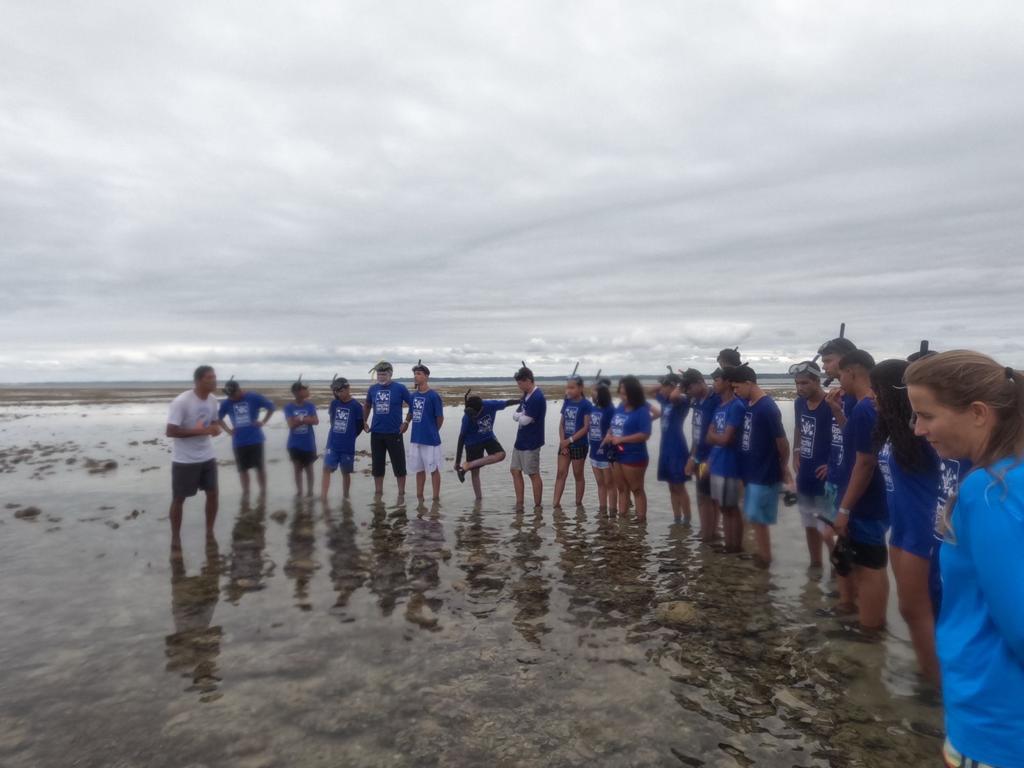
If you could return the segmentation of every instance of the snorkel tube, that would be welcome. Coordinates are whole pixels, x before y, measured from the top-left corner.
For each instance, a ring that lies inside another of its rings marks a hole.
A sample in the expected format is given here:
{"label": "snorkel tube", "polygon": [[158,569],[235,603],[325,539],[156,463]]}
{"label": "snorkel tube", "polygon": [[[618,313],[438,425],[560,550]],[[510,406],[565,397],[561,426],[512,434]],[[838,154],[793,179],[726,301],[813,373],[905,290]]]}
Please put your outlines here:
{"label": "snorkel tube", "polygon": [[298,378],[291,386],[291,391],[293,395],[297,395],[302,389],[307,388],[302,379],[302,374],[300,374]]}
{"label": "snorkel tube", "polygon": [[929,340],[921,340],[919,350],[908,356],[908,362],[914,362],[937,354],[939,353],[934,350],[929,349]]}
{"label": "snorkel tube", "polygon": [[235,379],[233,374],[221,389],[223,393],[230,398],[240,390],[240,384]]}

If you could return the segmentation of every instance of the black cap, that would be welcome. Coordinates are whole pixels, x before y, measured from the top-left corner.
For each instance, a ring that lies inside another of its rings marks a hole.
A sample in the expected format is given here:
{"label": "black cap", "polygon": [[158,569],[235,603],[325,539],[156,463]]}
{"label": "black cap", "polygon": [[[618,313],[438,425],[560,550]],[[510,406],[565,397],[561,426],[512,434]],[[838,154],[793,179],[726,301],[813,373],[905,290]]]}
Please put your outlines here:
{"label": "black cap", "polygon": [[419,372],[423,372],[426,376],[430,377],[430,369],[426,365],[422,364],[421,359],[416,365],[412,367],[413,373]]}
{"label": "black cap", "polygon": [[685,388],[695,384],[704,382],[704,376],[699,370],[692,368],[688,368],[682,375],[682,383]]}
{"label": "black cap", "polygon": [[711,373],[711,378],[714,379],[722,378],[724,375],[723,368],[717,368]]}
{"label": "black cap", "polygon": [[857,349],[856,345],[850,340],[844,337],[838,337],[825,342],[818,348],[818,355],[823,356],[835,354],[842,356]]}
{"label": "black cap", "polygon": [[682,378],[676,373],[670,373],[660,378],[660,383],[664,386],[670,386],[674,387],[679,386],[682,382]]}

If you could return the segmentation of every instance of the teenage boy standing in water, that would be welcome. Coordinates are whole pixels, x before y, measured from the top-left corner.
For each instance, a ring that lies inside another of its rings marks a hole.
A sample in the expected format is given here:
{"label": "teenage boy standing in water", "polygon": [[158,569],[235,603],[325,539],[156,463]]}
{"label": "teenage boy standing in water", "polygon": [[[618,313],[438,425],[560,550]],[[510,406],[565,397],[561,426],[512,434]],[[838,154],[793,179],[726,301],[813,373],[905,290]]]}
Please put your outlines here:
{"label": "teenage boy standing in water", "polygon": [[819,515],[831,517],[831,513],[825,506],[825,480],[827,476],[829,456],[831,452],[831,430],[833,418],[820,383],[821,369],[812,361],[805,361],[791,366],[789,371],[794,377],[797,396],[795,403],[795,424],[793,454],[793,467],[796,473],[798,507],[805,533],[812,568],[822,567],[822,540]]}
{"label": "teenage boy standing in water", "polygon": [[293,465],[297,496],[302,496],[302,477],[305,472],[308,498],[312,496],[314,479],[313,465],[317,458],[316,442],[313,427],[319,423],[316,407],[308,398],[309,390],[301,378],[290,386],[295,400],[282,407],[289,430],[287,449]]}
{"label": "teenage boy standing in water", "polygon": [[535,384],[533,372],[524,365],[514,375],[517,386],[523,395],[518,409],[513,415],[513,419],[519,424],[510,464],[516,499],[516,509],[520,510],[524,508],[525,488],[524,474],[530,477],[535,507],[539,509],[542,505],[543,483],[540,474],[540,455],[544,442],[544,427],[546,412],[546,400],[544,394]]}
{"label": "teenage boy standing in water", "polygon": [[[266,491],[266,475],[263,450],[265,436],[262,429],[275,411],[275,406],[269,399],[255,392],[244,391],[238,382],[232,378],[224,385],[224,393],[228,398],[221,401],[218,415],[220,427],[231,436],[237,468],[241,484],[243,497],[248,498],[250,489],[249,469],[255,469],[258,483],[260,496],[264,496]],[[260,416],[261,409],[266,411],[266,415],[261,421]],[[224,420],[226,415],[232,423],[230,428]]]}
{"label": "teenage boy standing in water", "polygon": [[707,433],[720,402],[718,394],[711,392],[701,372],[692,368],[684,371],[682,377],[684,392],[690,400],[692,410],[691,429],[691,440],[692,452],[686,467],[686,474],[696,478],[697,502],[701,525],[700,537],[703,542],[711,542],[717,536],[718,526],[718,515],[711,497],[711,491],[709,459],[712,447],[707,440]]}
{"label": "teenage boy standing in water", "polygon": [[411,406],[411,397],[407,388],[399,382],[392,381],[393,366],[389,362],[381,361],[374,368],[377,382],[369,388],[364,405],[364,428],[371,433],[371,448],[372,470],[375,486],[375,495],[382,496],[386,462],[389,456],[396,480],[399,497],[405,496],[406,462],[403,434],[408,430],[408,423],[403,422],[403,404]]}
{"label": "teenage boy standing in water", "polygon": [[771,562],[770,526],[777,524],[779,494],[783,486],[792,487],[792,478],[789,467],[790,448],[778,406],[758,385],[755,371],[746,365],[726,369],[725,375],[738,399],[746,402],[739,445],[739,464],[744,486],[743,514],[754,530],[760,564],[766,568]]}
{"label": "teenage boy standing in water", "polygon": [[444,421],[442,400],[436,391],[429,388],[430,369],[420,362],[413,369],[415,387],[405,424],[412,424],[412,429],[409,453],[409,469],[416,474],[417,499],[424,500],[426,474],[430,473],[434,500],[440,498],[442,456],[440,430]]}
{"label": "teenage boy standing in water", "polygon": [[351,395],[350,383],[343,377],[334,377],[331,386],[334,397],[329,407],[329,429],[323,463],[321,499],[326,506],[328,498],[331,474],[337,469],[341,473],[343,497],[348,498],[351,484],[351,476],[354,470],[356,438],[364,429],[364,410]]}
{"label": "teenage boy standing in water", "polygon": [[213,396],[217,383],[216,373],[210,365],[201,365],[194,371],[194,387],[176,397],[170,406],[165,433],[172,441],[172,500],[169,512],[172,536],[172,552],[180,556],[181,548],[180,533],[185,499],[197,494],[199,489],[205,492],[206,535],[208,540],[213,539],[215,521],[218,509],[218,494],[216,458],[211,438],[222,433],[218,422],[218,400]]}
{"label": "teenage boy standing in water", "polygon": [[714,412],[712,422],[706,436],[707,441],[712,447],[709,458],[711,497],[722,520],[726,553],[738,553],[743,551],[743,520],[739,507],[742,488],[739,469],[737,437],[742,426],[745,406],[735,395],[722,370],[718,368],[712,375],[714,388],[720,399],[720,403]]}
{"label": "teenage boy standing in water", "polygon": [[840,376],[843,389],[857,400],[843,429],[843,471],[839,508],[834,526],[838,536],[848,536],[852,554],[854,586],[860,625],[866,629],[881,629],[885,623],[889,583],[887,571],[888,557],[886,542],[889,520],[883,480],[877,468],[877,447],[874,440],[874,432],[877,416],[869,375],[874,366],[874,359],[864,350],[856,350],[844,356],[840,363]]}

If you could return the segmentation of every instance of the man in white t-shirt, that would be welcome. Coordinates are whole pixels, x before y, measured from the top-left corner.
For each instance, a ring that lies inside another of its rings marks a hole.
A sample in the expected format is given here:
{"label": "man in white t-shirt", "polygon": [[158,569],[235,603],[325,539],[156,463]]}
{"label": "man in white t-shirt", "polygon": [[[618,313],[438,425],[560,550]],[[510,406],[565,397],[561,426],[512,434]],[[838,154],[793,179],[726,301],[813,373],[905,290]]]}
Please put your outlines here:
{"label": "man in white t-shirt", "polygon": [[212,540],[214,524],[218,509],[217,465],[212,438],[222,433],[218,421],[218,400],[213,395],[217,385],[216,373],[211,366],[201,365],[194,371],[194,388],[177,396],[171,404],[166,427],[166,436],[173,439],[172,460],[172,501],[169,514],[172,532],[172,551],[181,552],[180,533],[185,499],[196,495],[201,488],[205,494],[206,534]]}

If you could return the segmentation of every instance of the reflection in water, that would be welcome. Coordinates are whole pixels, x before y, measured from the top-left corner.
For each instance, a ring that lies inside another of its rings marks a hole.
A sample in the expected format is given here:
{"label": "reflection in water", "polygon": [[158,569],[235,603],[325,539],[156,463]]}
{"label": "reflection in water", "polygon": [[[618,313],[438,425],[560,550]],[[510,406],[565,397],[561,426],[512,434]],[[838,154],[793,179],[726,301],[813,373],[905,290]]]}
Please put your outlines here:
{"label": "reflection in water", "polygon": [[472,604],[471,613],[480,619],[490,614],[497,608],[502,592],[507,582],[507,574],[499,567],[501,559],[499,552],[499,533],[496,528],[485,524],[481,500],[476,500],[470,512],[460,518],[455,534],[455,547],[463,556],[459,567],[466,573],[466,586],[467,600]]}
{"label": "reflection in water", "polygon": [[410,558],[408,570],[412,593],[406,605],[406,620],[427,629],[438,629],[437,615],[444,602],[440,597],[428,597],[427,592],[439,586],[439,562],[445,539],[440,513],[440,504],[436,500],[429,509],[422,502],[417,509],[417,515],[407,525],[407,542]]}
{"label": "reflection in water", "polygon": [[314,525],[311,499],[296,498],[288,537],[289,556],[284,569],[286,576],[295,581],[294,597],[297,607],[304,611],[313,610],[309,598],[309,585],[314,572],[320,566],[314,559],[315,546]]}
{"label": "reflection in water", "polygon": [[398,503],[389,513],[382,500],[377,499],[372,506],[371,541],[372,562],[369,588],[378,598],[378,603],[384,616],[390,616],[398,600],[407,595],[408,589],[405,559],[406,553],[404,545],[407,520],[404,503]]}
{"label": "reflection in water", "polygon": [[353,511],[351,502],[347,499],[342,502],[340,517],[333,516],[329,507],[325,507],[324,516],[327,523],[327,545],[331,552],[330,561],[330,577],[338,596],[335,603],[335,609],[344,609],[353,593],[365,583],[368,577],[368,567],[365,556],[358,546],[356,539],[357,528],[354,521]]}
{"label": "reflection in water", "polygon": [[265,505],[261,503],[252,508],[247,501],[243,500],[232,531],[231,554],[226,593],[230,602],[237,604],[245,593],[264,589],[264,579],[270,577],[274,568],[273,562],[268,559],[264,560],[264,553],[266,545]]}
{"label": "reflection in water", "polygon": [[171,560],[171,582],[172,614],[176,632],[165,637],[166,670],[180,673],[183,677],[191,678],[192,684],[186,689],[206,694],[216,691],[218,681],[216,660],[220,652],[222,628],[211,624],[219,598],[219,581],[221,566],[217,541],[211,538],[207,542],[205,562],[198,575],[187,576],[184,558],[180,554]]}
{"label": "reflection in water", "polygon": [[550,590],[542,570],[547,557],[538,552],[544,543],[539,531],[544,524],[542,511],[537,510],[528,521],[524,510],[516,510],[512,527],[516,532],[510,540],[513,548],[512,563],[520,571],[519,578],[512,584],[512,596],[517,608],[513,618],[513,625],[526,641],[539,646],[541,637],[552,630],[542,620],[549,612]]}

